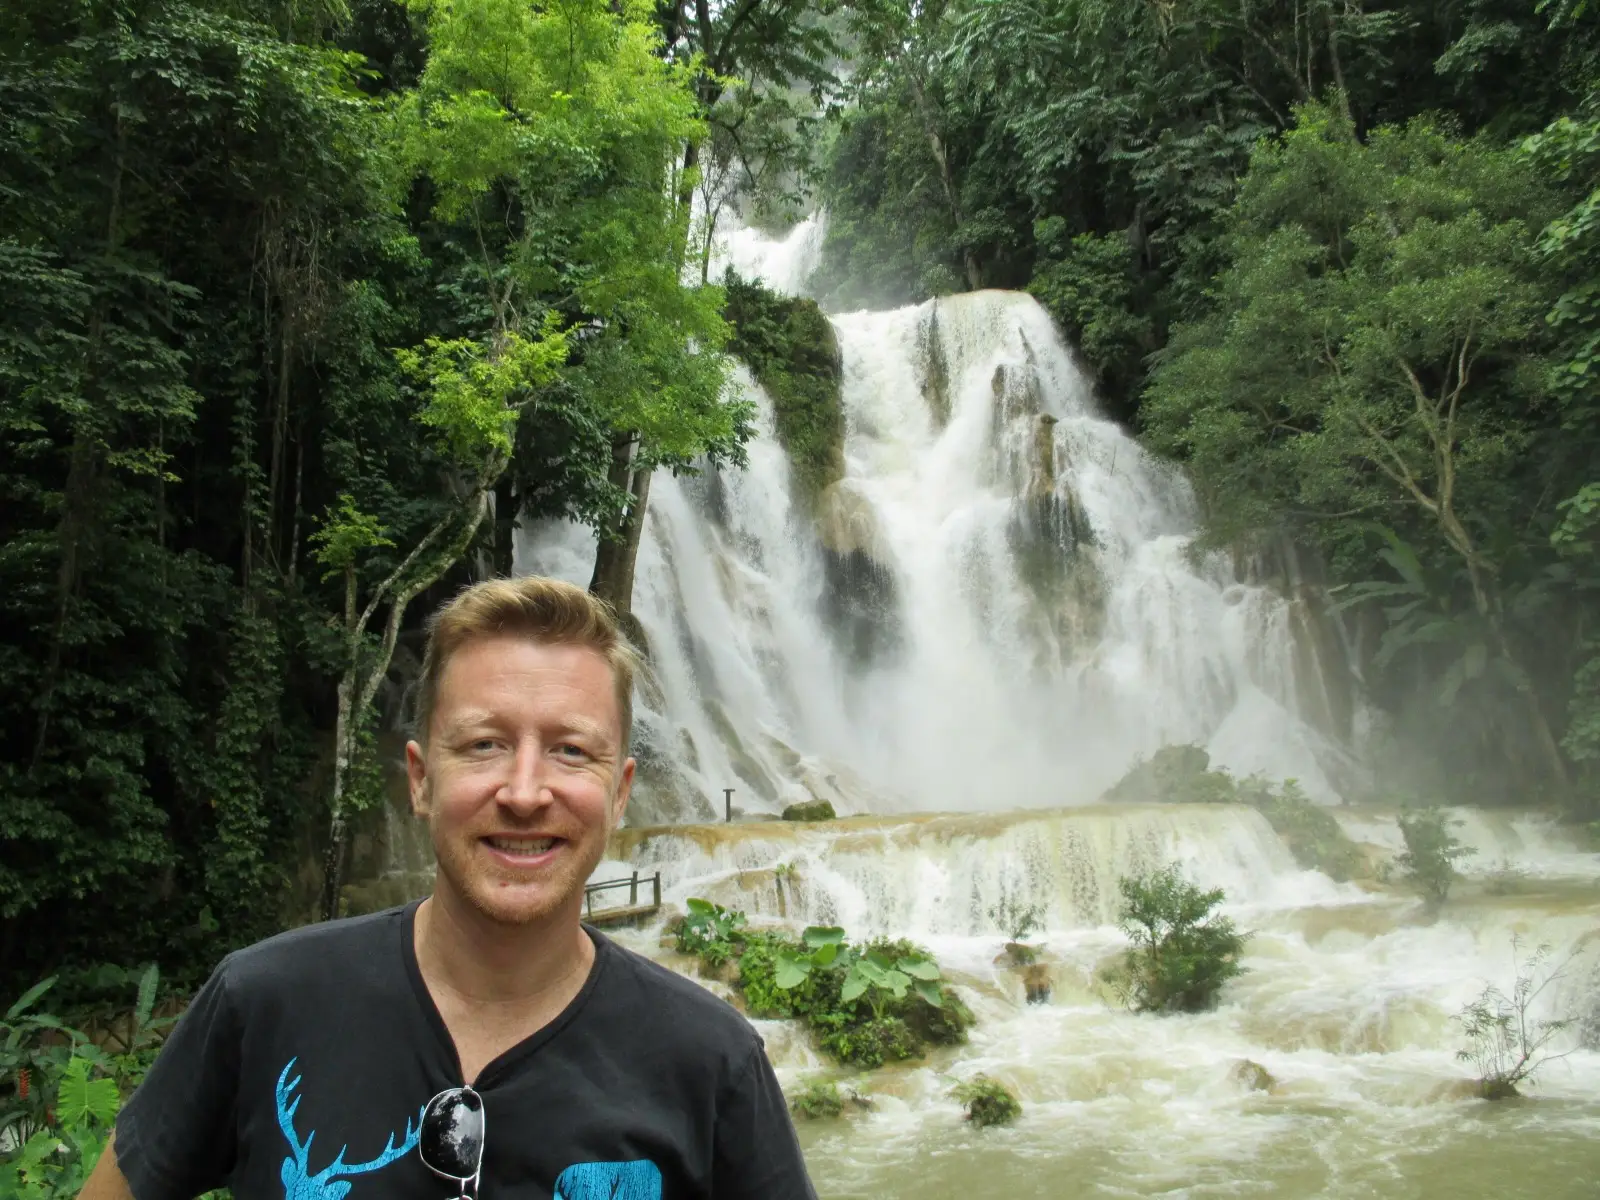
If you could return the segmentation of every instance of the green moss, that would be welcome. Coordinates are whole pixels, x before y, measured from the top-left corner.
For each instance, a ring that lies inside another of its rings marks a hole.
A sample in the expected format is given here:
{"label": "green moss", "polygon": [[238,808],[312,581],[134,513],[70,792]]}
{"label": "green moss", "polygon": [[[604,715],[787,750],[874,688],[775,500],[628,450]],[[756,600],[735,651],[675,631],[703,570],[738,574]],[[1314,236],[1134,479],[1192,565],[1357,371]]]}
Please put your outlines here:
{"label": "green moss", "polygon": [[837,814],[829,801],[824,799],[790,805],[782,812],[782,820],[810,822],[836,819]]}
{"label": "green moss", "polygon": [[843,476],[844,421],[842,399],[842,361],[832,326],[813,300],[779,295],[757,284],[743,280],[730,271],[723,280],[726,297],[725,317],[735,331],[727,349],[746,363],[773,401],[777,436],[791,460],[798,494],[813,506],[823,489]]}

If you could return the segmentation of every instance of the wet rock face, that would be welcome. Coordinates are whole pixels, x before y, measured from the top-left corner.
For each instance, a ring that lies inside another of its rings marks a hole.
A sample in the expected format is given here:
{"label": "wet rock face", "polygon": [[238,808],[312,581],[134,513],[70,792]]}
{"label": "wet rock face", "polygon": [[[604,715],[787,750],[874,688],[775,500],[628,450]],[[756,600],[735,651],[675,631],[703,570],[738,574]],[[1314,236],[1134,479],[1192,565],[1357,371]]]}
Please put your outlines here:
{"label": "wet rock face", "polygon": [[825,582],[822,603],[824,620],[833,629],[847,661],[857,665],[868,665],[890,657],[901,645],[902,635],[899,624],[897,591],[892,571],[859,548],[841,554],[823,550]]}
{"label": "wet rock face", "polygon": [[1041,963],[1035,963],[1023,968],[1023,979],[1027,1004],[1040,1004],[1049,1002],[1053,988],[1053,980],[1048,966]]}

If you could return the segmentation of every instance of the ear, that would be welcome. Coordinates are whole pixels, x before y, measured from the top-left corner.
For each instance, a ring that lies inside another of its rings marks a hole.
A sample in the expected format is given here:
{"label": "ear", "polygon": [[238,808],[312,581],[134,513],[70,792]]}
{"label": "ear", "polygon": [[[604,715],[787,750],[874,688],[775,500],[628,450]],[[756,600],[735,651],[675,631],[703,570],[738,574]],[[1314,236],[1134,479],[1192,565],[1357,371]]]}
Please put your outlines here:
{"label": "ear", "polygon": [[431,812],[431,798],[428,786],[426,757],[423,749],[418,742],[413,740],[406,743],[406,765],[412,810],[414,814],[425,819],[429,817]]}
{"label": "ear", "polygon": [[636,767],[636,760],[631,757],[623,763],[618,779],[615,797],[612,802],[610,817],[610,829],[614,830],[620,827],[630,795]]}

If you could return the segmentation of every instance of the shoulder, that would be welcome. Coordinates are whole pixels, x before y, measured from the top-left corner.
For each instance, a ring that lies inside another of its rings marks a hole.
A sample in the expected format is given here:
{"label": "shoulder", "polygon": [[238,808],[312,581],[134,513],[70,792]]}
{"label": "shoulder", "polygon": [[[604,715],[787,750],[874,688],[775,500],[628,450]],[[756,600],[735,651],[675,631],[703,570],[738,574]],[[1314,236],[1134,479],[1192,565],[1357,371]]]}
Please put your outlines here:
{"label": "shoulder", "polygon": [[337,983],[347,987],[365,977],[389,983],[400,960],[394,953],[409,922],[411,904],[359,917],[338,919],[291,929],[230,953],[218,967],[219,980],[232,997],[248,999],[271,993],[303,992],[308,985]]}
{"label": "shoulder", "polygon": [[704,987],[591,930],[605,957],[603,985],[608,995],[608,1004],[623,1007],[629,1022],[648,1036],[658,1033],[689,1053],[713,1055],[721,1059],[741,1062],[763,1042],[754,1027],[736,1008]]}

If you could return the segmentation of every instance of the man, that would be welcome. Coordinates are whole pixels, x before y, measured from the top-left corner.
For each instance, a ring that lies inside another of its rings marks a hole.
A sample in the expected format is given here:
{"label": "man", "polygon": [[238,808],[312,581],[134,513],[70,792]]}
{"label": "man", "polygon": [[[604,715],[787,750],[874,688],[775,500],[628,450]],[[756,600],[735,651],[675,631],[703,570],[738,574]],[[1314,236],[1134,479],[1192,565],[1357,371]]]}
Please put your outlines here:
{"label": "man", "polygon": [[199,993],[118,1119],[112,1142],[80,1196],[86,1200],[184,1200],[227,1184],[240,1200],[343,1200],[558,1197],[568,1200],[815,1200],[782,1096],[755,1030],[721,1000],[581,925],[584,886],[623,814],[636,764],[627,755],[635,658],[609,609],[577,587],[545,578],[484,582],[465,591],[432,619],[419,694],[418,739],[406,747],[413,810],[429,824],[438,864],[432,895],[400,909],[298,929],[229,955]]}

